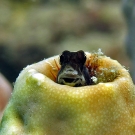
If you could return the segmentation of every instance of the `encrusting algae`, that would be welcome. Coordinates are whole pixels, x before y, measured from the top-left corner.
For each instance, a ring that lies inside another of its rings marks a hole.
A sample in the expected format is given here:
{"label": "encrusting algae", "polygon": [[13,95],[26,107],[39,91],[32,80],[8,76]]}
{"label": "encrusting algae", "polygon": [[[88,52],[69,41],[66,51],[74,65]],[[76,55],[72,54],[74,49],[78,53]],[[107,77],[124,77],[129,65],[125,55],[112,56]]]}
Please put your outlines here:
{"label": "encrusting algae", "polygon": [[73,87],[56,83],[56,79],[59,71],[61,67],[59,63],[59,56],[55,56],[47,59],[35,64],[28,66],[22,71],[17,79],[14,87],[14,91],[5,111],[1,122],[0,129],[0,135],[135,135],[135,90],[134,85],[128,71],[115,60],[103,55],[102,53],[90,53],[86,52],[86,60],[85,65],[88,69],[90,74],[93,81],[92,85],[83,86],[77,87]]}

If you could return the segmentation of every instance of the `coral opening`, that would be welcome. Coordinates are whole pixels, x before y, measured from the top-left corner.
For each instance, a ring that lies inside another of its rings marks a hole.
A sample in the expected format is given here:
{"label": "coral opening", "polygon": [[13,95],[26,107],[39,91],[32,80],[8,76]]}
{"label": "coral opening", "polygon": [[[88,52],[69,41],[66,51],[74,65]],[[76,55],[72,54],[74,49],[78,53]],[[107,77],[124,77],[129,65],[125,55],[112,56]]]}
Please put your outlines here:
{"label": "coral opening", "polygon": [[[102,83],[111,82],[119,76],[119,71],[118,67],[111,63],[115,60],[113,60],[103,54],[99,48],[98,52],[89,53],[85,52],[86,60],[84,64],[84,65],[88,71],[88,74],[90,74],[83,77],[83,72],[82,74],[80,73],[76,70],[73,71],[74,67],[72,69],[71,66],[68,70],[64,71],[67,73],[67,76],[62,75],[64,76],[63,77],[60,83],[61,84],[67,85],[75,87],[90,85],[94,85],[99,83],[102,82]],[[60,71],[62,67],[60,63],[60,58],[59,56],[55,58],[57,59],[53,59],[53,61],[49,61],[49,65],[51,66],[50,70],[50,74],[51,75],[47,76],[55,82],[58,83],[58,76]],[[89,77],[90,82],[85,82],[86,76],[87,78]],[[81,65],[77,65],[78,68]],[[73,59],[72,57],[72,60],[70,60],[71,63]],[[68,74],[71,72],[72,72],[72,74]],[[79,53],[79,57],[81,57],[80,55]],[[80,54],[79,50],[77,53],[79,52]],[[76,62],[75,60],[74,64]],[[78,57],[77,59],[79,59]],[[85,73],[86,75],[86,72]]]}

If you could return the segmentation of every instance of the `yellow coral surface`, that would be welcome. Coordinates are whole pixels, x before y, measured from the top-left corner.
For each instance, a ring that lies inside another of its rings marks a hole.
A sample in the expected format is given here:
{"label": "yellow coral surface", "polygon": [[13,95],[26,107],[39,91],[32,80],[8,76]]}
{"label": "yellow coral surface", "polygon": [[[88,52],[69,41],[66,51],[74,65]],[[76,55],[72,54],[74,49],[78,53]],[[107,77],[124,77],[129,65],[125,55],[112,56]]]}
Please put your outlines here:
{"label": "yellow coral surface", "polygon": [[59,62],[59,56],[55,56],[32,65],[26,67],[20,74],[15,84],[14,89],[12,96],[3,116],[0,128],[0,135],[135,135],[135,92],[134,85],[130,76],[127,70],[116,61],[109,58],[105,56],[99,56],[95,54],[86,53],[87,57],[86,65],[89,69],[91,74],[98,79],[97,80],[94,85],[78,87],[73,87],[65,85],[61,85],[56,83],[56,77],[58,73],[60,67]]}

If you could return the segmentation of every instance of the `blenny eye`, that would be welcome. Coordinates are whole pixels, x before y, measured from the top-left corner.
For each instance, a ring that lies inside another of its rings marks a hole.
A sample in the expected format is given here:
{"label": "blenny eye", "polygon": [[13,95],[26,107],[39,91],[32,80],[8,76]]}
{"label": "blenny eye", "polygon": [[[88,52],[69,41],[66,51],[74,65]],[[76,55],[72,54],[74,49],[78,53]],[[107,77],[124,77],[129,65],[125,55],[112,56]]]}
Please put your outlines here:
{"label": "blenny eye", "polygon": [[60,58],[60,63],[61,65],[64,61],[64,55],[61,55]]}
{"label": "blenny eye", "polygon": [[86,56],[84,52],[84,51],[81,50],[77,52],[78,56],[78,57],[83,65],[84,65],[84,64],[86,60]]}
{"label": "blenny eye", "polygon": [[66,51],[68,50],[64,51],[63,52],[61,56],[60,54],[60,64],[63,65],[61,64],[65,63],[69,62],[70,55],[70,51]]}

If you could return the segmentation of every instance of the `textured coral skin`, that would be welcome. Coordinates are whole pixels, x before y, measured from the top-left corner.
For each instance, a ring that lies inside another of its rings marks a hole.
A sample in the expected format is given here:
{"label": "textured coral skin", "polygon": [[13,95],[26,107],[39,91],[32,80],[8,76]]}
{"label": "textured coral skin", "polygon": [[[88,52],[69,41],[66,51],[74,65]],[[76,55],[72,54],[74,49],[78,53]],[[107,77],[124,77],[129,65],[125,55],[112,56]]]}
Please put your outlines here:
{"label": "textured coral skin", "polygon": [[[133,83],[131,78],[127,70],[121,66],[118,62],[109,58],[105,56],[100,56],[100,64],[99,68],[104,67],[109,69],[111,66],[115,66],[119,74],[113,81],[107,82],[101,82],[97,84],[88,86],[78,87],[72,87],[55,83],[55,77],[57,74],[60,67],[58,63],[59,57],[55,56],[50,58],[29,66],[22,71],[17,79],[14,87],[14,91],[11,98],[9,103],[6,109],[1,123],[0,130],[0,135],[134,135],[135,133],[135,91]],[[86,65],[88,65],[91,55],[90,53],[86,53],[87,57]],[[112,74],[108,74],[108,78],[109,76]]]}

